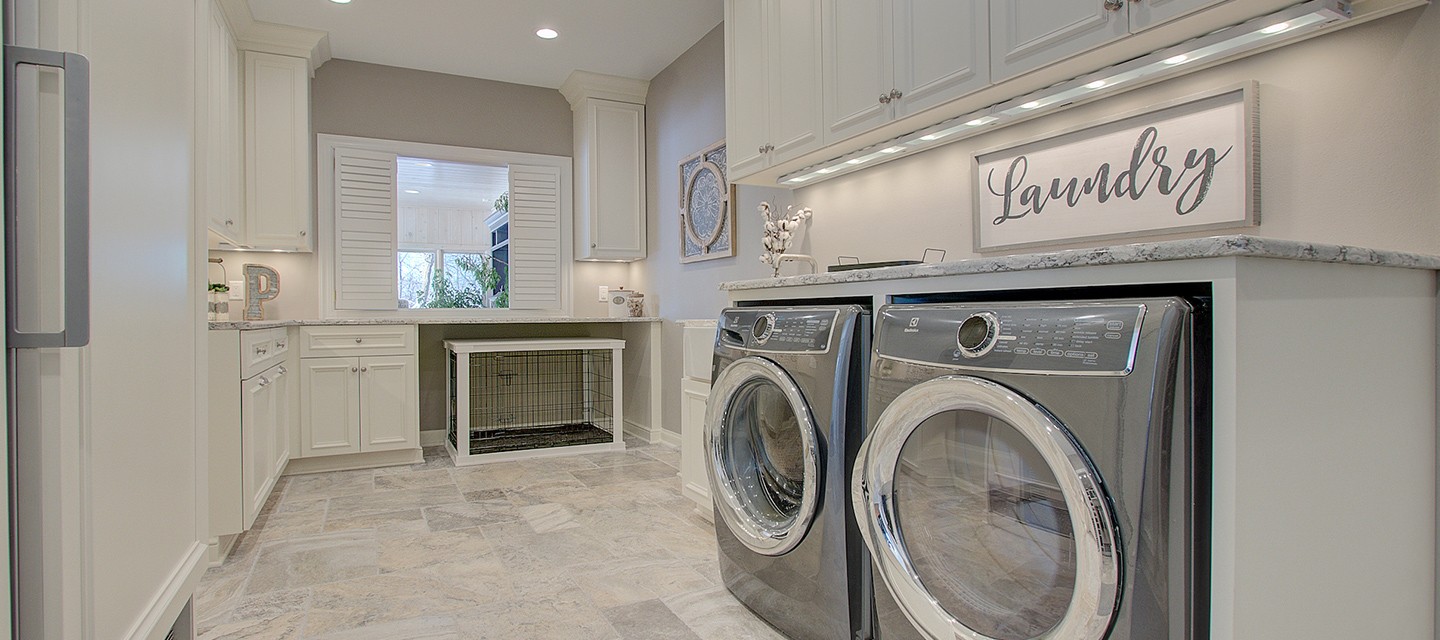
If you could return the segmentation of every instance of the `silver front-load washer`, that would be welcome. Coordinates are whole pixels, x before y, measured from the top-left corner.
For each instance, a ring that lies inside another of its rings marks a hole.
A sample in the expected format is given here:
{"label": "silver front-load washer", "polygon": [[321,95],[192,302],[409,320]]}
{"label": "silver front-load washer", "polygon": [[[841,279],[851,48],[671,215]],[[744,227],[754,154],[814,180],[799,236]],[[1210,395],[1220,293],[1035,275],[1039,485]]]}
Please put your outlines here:
{"label": "silver front-load washer", "polygon": [[863,399],[870,332],[870,314],[864,307],[845,306],[727,308],[719,319],[714,359],[714,377],[705,420],[705,453],[714,503],[720,572],[728,589],[751,610],[793,640],[840,640],[869,637],[868,630],[857,636],[870,608],[868,569],[848,497],[849,477],[864,421]]}
{"label": "silver front-load washer", "polygon": [[868,410],[870,429],[857,458],[851,496],[874,567],[876,628],[880,640],[1199,640],[1203,580],[1194,525],[1206,486],[1197,474],[1191,367],[1192,304],[1181,298],[892,305],[878,311]]}

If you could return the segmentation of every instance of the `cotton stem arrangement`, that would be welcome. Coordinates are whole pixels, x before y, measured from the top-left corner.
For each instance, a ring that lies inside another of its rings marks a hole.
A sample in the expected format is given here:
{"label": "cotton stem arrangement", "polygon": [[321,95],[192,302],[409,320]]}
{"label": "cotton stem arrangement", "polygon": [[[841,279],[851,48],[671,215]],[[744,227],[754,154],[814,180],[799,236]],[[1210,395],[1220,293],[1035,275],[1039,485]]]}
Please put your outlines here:
{"label": "cotton stem arrangement", "polygon": [[774,210],[768,202],[762,202],[758,208],[765,221],[763,244],[765,253],[760,256],[760,261],[772,267],[772,277],[778,277],[783,256],[790,247],[802,223],[812,216],[812,210],[806,206],[795,211],[793,206],[787,206],[783,216]]}

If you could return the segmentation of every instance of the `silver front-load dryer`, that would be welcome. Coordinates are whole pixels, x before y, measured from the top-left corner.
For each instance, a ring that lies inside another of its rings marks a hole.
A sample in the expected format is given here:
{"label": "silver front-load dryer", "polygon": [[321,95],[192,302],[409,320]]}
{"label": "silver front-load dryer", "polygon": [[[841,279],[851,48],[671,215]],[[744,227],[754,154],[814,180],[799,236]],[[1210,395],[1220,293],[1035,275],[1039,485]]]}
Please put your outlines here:
{"label": "silver front-load dryer", "polygon": [[849,477],[864,421],[863,400],[870,331],[870,313],[859,306],[821,306],[813,307],[749,307],[724,310],[718,324],[714,360],[715,377],[707,407],[704,442],[715,512],[720,571],[727,588],[748,608],[793,640],[842,640],[870,636],[867,630],[857,636],[870,608],[866,561],[848,497]]}
{"label": "silver front-load dryer", "polygon": [[882,640],[1196,640],[1197,576],[1194,534],[1197,489],[1190,370],[1191,304],[1179,298],[1117,300],[891,305],[877,313],[869,399],[870,430],[857,458],[851,495],[874,566],[876,634]]}

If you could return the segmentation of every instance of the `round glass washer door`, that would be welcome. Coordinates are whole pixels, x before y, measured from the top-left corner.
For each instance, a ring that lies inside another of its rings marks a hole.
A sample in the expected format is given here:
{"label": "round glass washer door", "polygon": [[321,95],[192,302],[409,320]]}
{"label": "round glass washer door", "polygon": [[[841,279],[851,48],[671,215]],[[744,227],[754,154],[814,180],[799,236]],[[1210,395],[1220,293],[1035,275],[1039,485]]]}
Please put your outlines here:
{"label": "round glass washer door", "polygon": [[813,522],[818,505],[820,454],[813,418],[799,388],[785,371],[767,359],[751,356],[734,361],[715,380],[707,407],[704,438],[707,467],[717,511],[737,540],[756,553],[772,556],[784,554],[800,543]]}
{"label": "round glass washer door", "polygon": [[1100,479],[1067,430],[1047,412],[1009,388],[985,379],[959,375],[932,379],[905,390],[885,409],[859,452],[852,480],[852,496],[860,529],[884,583],[908,618],[926,637],[937,640],[1102,640],[1109,630],[1118,602],[1120,575],[1117,529]]}

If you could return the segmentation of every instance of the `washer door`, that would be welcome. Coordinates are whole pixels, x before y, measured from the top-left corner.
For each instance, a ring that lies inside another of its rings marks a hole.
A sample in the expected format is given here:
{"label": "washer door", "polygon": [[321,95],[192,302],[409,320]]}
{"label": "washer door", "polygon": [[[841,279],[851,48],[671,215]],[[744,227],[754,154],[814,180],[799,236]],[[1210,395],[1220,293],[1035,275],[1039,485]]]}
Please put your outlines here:
{"label": "washer door", "polygon": [[770,360],[752,356],[736,360],[715,379],[706,413],[705,441],[707,466],[717,511],[735,537],[753,552],[772,556],[784,554],[800,543],[814,519],[818,505],[820,454],[813,417],[798,387],[788,374]]}
{"label": "washer door", "polygon": [[971,376],[948,376],[921,383],[900,394],[882,413],[860,452],[852,479],[852,494],[859,525],[880,574],[902,610],[922,633],[935,640],[1102,640],[1117,608],[1120,572],[1117,530],[1100,479],[1067,430],[1044,410],[1007,387]]}

